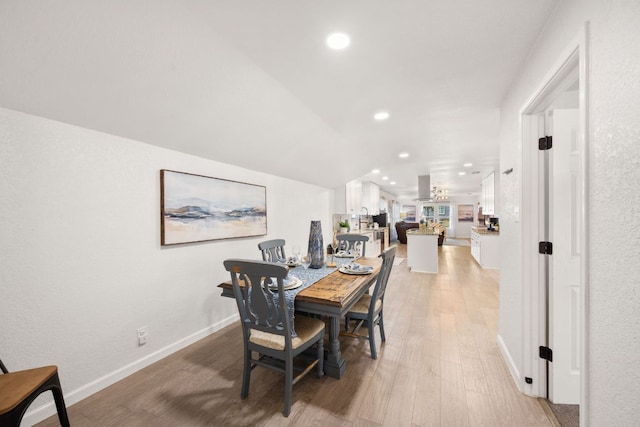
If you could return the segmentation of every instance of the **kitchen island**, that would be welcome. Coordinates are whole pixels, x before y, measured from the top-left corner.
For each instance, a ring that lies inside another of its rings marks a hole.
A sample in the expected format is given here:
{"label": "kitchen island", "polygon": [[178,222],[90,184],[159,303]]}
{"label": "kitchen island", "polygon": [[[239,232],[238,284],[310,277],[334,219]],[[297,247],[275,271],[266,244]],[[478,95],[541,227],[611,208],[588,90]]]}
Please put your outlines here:
{"label": "kitchen island", "polygon": [[438,234],[432,232],[422,231],[418,229],[411,229],[407,231],[407,263],[412,272],[438,273]]}

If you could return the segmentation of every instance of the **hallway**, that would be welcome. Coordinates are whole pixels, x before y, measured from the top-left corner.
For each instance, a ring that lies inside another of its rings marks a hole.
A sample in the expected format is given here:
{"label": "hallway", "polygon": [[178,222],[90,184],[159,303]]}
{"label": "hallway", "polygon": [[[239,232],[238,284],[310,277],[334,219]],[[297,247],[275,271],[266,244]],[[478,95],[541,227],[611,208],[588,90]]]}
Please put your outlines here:
{"label": "hallway", "polygon": [[[258,425],[351,426],[473,426],[551,426],[537,399],[522,395],[516,389],[496,344],[498,325],[498,271],[481,269],[471,256],[469,247],[443,245],[440,249],[439,274],[411,273],[404,262],[393,267],[385,303],[385,328],[388,342],[381,346],[377,335],[379,354],[377,361],[370,358],[367,340],[342,336],[341,343],[347,364],[347,374],[340,380],[309,375],[294,386],[291,416],[287,418],[282,417],[283,380],[281,375],[259,368],[253,371],[249,397],[244,401],[239,400],[242,365],[241,331],[239,323],[232,325],[88,398],[68,409],[73,426],[254,426]],[[57,426],[56,418],[49,418],[39,426]],[[398,257],[406,258],[406,245],[399,244]],[[219,294],[216,284],[212,284],[212,292]]]}

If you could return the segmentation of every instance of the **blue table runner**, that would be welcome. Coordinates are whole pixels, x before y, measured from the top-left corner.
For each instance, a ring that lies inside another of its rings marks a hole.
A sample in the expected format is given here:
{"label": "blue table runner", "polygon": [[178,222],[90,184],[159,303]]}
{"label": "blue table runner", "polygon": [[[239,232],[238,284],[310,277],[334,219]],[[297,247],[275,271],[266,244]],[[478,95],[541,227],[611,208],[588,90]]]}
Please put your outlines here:
{"label": "blue table runner", "polygon": [[[295,303],[295,299],[297,294],[335,271],[339,268],[350,263],[354,259],[344,258],[335,258],[336,267],[328,267],[324,266],[318,269],[309,268],[305,269],[301,265],[289,270],[288,278],[296,277],[304,283],[295,289],[287,290],[284,292],[291,325],[294,325]],[[276,303],[279,299],[278,292],[274,292],[274,299]],[[292,332],[293,337],[297,336],[294,329]]]}

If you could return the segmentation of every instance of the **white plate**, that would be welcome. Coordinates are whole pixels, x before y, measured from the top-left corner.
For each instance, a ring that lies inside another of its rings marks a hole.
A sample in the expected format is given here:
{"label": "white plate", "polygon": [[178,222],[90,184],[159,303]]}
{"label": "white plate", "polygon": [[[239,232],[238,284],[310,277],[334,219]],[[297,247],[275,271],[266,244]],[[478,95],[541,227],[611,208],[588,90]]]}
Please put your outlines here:
{"label": "white plate", "polygon": [[290,267],[295,267],[301,265],[301,263],[299,262],[287,262],[286,265]]}
{"label": "white plate", "polygon": [[[302,285],[303,282],[298,278],[294,276],[291,276],[291,279],[288,284],[287,283],[284,287],[284,291],[294,289]],[[272,290],[278,290],[278,286],[277,283],[274,283],[268,286]]]}
{"label": "white plate", "polygon": [[354,253],[340,252],[339,252],[335,254],[336,259],[337,258],[356,258],[358,255]]}
{"label": "white plate", "polygon": [[359,270],[352,270],[345,267],[341,267],[340,266],[339,271],[346,274],[357,275],[365,275],[370,274],[374,271],[372,270],[367,269]]}

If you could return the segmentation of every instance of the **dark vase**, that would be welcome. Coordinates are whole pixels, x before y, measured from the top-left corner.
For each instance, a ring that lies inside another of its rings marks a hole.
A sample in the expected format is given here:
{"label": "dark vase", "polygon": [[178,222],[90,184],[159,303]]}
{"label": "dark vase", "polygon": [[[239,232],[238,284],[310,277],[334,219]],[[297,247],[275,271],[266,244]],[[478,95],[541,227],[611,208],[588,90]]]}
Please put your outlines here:
{"label": "dark vase", "polygon": [[308,250],[308,255],[310,256],[311,260],[309,267],[316,269],[324,267],[324,249],[322,232],[321,225],[321,221],[311,221],[309,237]]}

